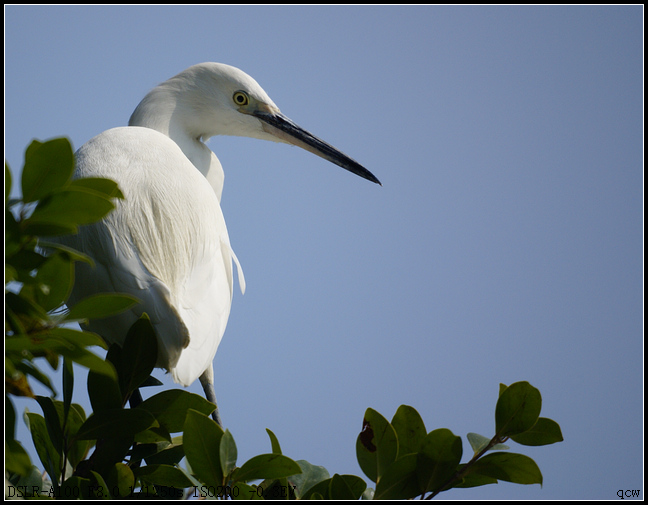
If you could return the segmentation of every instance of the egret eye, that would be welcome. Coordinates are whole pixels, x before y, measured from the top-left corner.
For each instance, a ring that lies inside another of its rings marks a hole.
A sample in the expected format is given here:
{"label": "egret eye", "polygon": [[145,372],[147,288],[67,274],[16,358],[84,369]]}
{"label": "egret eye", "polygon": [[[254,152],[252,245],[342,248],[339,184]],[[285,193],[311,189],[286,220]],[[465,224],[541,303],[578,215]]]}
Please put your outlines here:
{"label": "egret eye", "polygon": [[249,102],[249,98],[247,94],[241,91],[238,91],[234,93],[233,98],[234,102],[239,106],[244,106],[248,104]]}

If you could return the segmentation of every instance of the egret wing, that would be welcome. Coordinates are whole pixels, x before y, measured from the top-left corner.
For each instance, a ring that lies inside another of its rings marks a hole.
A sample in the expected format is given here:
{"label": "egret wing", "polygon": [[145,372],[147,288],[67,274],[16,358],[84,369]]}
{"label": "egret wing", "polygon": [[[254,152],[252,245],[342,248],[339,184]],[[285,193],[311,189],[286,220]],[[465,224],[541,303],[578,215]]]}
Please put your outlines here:
{"label": "egret wing", "polygon": [[90,327],[111,342],[123,342],[125,331],[141,312],[147,312],[157,332],[159,341],[158,365],[171,371],[175,381],[188,386],[211,364],[228,319],[233,289],[232,255],[225,223],[217,197],[207,181],[190,162],[175,143],[164,135],[148,128],[126,127],[106,131],[85,144],[77,153],[77,177],[108,177],[118,183],[125,197],[102,222],[84,227],[76,237],[72,237],[66,242],[93,257],[97,265],[95,270],[80,264],[72,300],[103,291],[127,292],[141,299],[142,303],[132,310],[115,317],[91,322]]}

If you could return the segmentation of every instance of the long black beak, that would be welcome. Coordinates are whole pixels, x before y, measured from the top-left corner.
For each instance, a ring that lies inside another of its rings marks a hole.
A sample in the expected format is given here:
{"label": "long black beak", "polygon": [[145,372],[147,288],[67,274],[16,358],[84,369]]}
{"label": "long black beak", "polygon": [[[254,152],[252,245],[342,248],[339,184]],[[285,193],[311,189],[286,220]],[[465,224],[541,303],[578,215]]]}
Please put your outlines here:
{"label": "long black beak", "polygon": [[382,185],[378,179],[368,170],[354,160],[324,141],[313,135],[299,126],[282,114],[277,112],[268,112],[261,110],[257,110],[252,114],[263,122],[263,129],[287,143],[293,144],[321,157],[361,177],[378,184]]}

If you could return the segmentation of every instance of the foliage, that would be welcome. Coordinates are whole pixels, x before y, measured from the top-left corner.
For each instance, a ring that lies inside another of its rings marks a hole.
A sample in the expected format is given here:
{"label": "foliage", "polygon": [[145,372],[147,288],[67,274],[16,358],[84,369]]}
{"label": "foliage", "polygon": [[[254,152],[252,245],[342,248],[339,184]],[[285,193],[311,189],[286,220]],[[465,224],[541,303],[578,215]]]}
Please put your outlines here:
{"label": "foliage", "polygon": [[[98,221],[114,208],[114,199],[124,198],[115,182],[103,179],[72,179],[74,159],[68,140],[56,139],[44,143],[35,141],[27,148],[22,176],[22,199],[10,200],[11,174],[5,164],[6,281],[5,352],[6,407],[5,436],[6,493],[10,497],[46,496],[56,498],[178,498],[197,497],[247,499],[384,499],[431,498],[451,488],[480,486],[501,480],[523,484],[542,484],[542,474],[531,457],[506,452],[509,439],[526,446],[545,445],[563,440],[558,423],[540,416],[541,392],[525,381],[501,387],[495,410],[495,435],[490,438],[471,433],[467,436],[474,454],[467,463],[461,463],[463,448],[461,438],[444,428],[428,432],[416,409],[402,404],[390,422],[373,409],[367,409],[355,448],[360,468],[375,485],[375,491],[359,476],[333,474],[304,460],[295,461],[282,454],[276,435],[267,429],[272,452],[258,455],[237,466],[237,448],[230,430],[224,430],[209,417],[215,406],[196,394],[176,389],[160,392],[131,409],[126,406],[139,388],[161,384],[150,376],[157,354],[157,339],[146,313],[131,328],[122,347],[111,345],[104,361],[87,349],[91,346],[107,347],[99,335],[66,327],[67,323],[105,317],[129,308],[138,301],[128,295],[104,294],[90,297],[63,311],[74,281],[74,262],[93,262],[88,256],[51,241],[53,236],[76,233],[79,226]],[[43,414],[26,412],[23,417],[28,426],[45,476],[31,461],[21,443],[15,439],[16,414],[10,396],[34,397]],[[89,416],[72,398],[74,387],[73,361],[89,369],[87,385],[92,411]],[[63,400],[59,401],[48,375],[37,366],[34,358],[44,358],[54,370],[59,367],[62,356]],[[35,380],[51,391],[52,397],[34,395],[29,380]]]}

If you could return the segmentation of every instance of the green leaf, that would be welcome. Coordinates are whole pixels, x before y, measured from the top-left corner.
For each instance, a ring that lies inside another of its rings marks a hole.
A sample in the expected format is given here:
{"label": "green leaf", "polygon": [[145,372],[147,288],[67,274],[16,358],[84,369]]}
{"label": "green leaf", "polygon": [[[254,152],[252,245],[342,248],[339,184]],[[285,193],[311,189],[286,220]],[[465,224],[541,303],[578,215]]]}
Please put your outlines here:
{"label": "green leaf", "polygon": [[51,338],[47,338],[46,333],[45,335],[29,336],[7,337],[5,341],[5,352],[9,353],[18,352],[28,352],[34,354],[38,354],[48,350],[52,350],[56,352],[61,352],[66,348],[72,347],[71,345],[61,339]]}
{"label": "green leaf", "polygon": [[104,476],[109,476],[116,462],[124,461],[133,444],[133,436],[129,436],[126,432],[121,437],[99,440],[96,441],[95,449],[92,454],[92,468],[100,474]]}
{"label": "green leaf", "polygon": [[[71,404],[64,432],[67,440],[68,450],[67,457],[71,467],[75,468],[79,462],[85,459],[91,444],[88,440],[73,440],[74,436],[86,420],[85,412],[81,406],[77,404]],[[64,405],[57,401],[55,404],[58,410],[64,409]]]}
{"label": "green leaf", "polygon": [[500,437],[512,436],[526,431],[533,427],[537,421],[540,413],[542,402],[540,392],[527,382],[518,382],[513,384],[504,390],[499,397],[496,406],[495,416],[496,422],[496,434]]}
{"label": "green leaf", "polygon": [[374,499],[391,499],[396,500],[413,498],[416,496],[423,494],[417,475],[417,459],[418,455],[414,453],[410,453],[400,458],[391,465],[377,483],[374,496]]}
{"label": "green leaf", "polygon": [[426,437],[417,458],[417,473],[420,487],[424,492],[440,490],[452,476],[456,472],[462,456],[462,442],[460,437],[454,435],[450,430],[441,428],[430,432]]}
{"label": "green leaf", "polygon": [[64,404],[64,419],[68,418],[70,407],[71,406],[74,383],[74,377],[72,361],[66,358],[64,358],[62,373],[63,390]]}
{"label": "green leaf", "polygon": [[18,273],[15,268],[14,268],[10,265],[6,263],[5,264],[5,285],[9,284],[10,282],[17,281],[18,277]]}
{"label": "green leaf", "polygon": [[30,249],[25,249],[8,258],[7,262],[17,270],[20,274],[20,281],[32,283],[34,282],[34,278],[30,275],[32,270],[40,268],[47,260],[48,258]]}
{"label": "green leaf", "polygon": [[344,475],[334,474],[334,476],[328,479],[322,481],[312,487],[307,492],[303,494],[303,499],[351,499],[356,500],[361,497],[366,488],[366,483],[359,477],[352,475]]}
{"label": "green leaf", "polygon": [[193,483],[182,470],[169,465],[157,464],[137,468],[133,470],[135,477],[151,484],[159,485],[167,487],[182,488],[190,487]]}
{"label": "green leaf", "polygon": [[[475,454],[479,453],[482,450],[492,441],[484,436],[474,433],[468,433],[467,437]],[[507,450],[510,448],[506,445],[502,444],[496,444],[488,450]]]}
{"label": "green leaf", "polygon": [[[451,486],[454,488],[467,488],[481,486],[491,484],[496,484],[498,483],[497,479],[483,475],[471,473],[464,475],[462,479]],[[466,465],[460,465],[459,470],[460,471]]]}
{"label": "green leaf", "polygon": [[301,472],[301,468],[296,462],[289,458],[280,454],[263,454],[254,457],[246,462],[237,470],[233,476],[233,480],[239,480],[244,482],[257,479],[276,479],[291,476]]}
{"label": "green leaf", "polygon": [[97,222],[107,215],[115,206],[109,197],[92,189],[76,186],[56,191],[41,200],[32,214],[25,222],[25,230],[34,232],[28,227],[35,224],[49,224],[69,226],[78,226]]}
{"label": "green leaf", "polygon": [[25,412],[25,421],[30,431],[33,443],[43,467],[54,481],[60,480],[60,452],[55,448],[49,435],[44,417],[34,413]]}
{"label": "green leaf", "polygon": [[345,500],[358,500],[366,488],[366,483],[359,477],[351,475],[344,475],[334,474],[330,480],[329,489],[329,499],[334,500],[342,499]]}
{"label": "green leaf", "polygon": [[105,361],[107,367],[113,367],[113,374],[110,375],[90,370],[87,379],[87,389],[93,411],[96,413],[112,409],[120,409],[123,405],[122,396],[117,377],[117,373],[110,361]]}
{"label": "green leaf", "polygon": [[172,438],[171,444],[165,443],[160,443],[156,444],[158,448],[152,455],[146,457],[147,464],[160,464],[177,465],[185,456],[182,438],[182,436]]}
{"label": "green leaf", "polygon": [[45,311],[38,305],[24,297],[8,291],[5,294],[5,303],[7,312],[10,312],[17,316],[19,315],[42,322],[47,321],[49,318]]}
{"label": "green leaf", "polygon": [[74,169],[74,157],[72,148],[68,139],[64,138],[58,138],[45,142],[33,141],[27,149],[25,155],[25,162],[22,174],[22,187],[23,201],[27,203],[35,201],[47,196],[65,185],[71,176]]}
{"label": "green leaf", "polygon": [[120,389],[123,398],[127,397],[145,381],[153,370],[157,361],[158,351],[157,337],[147,314],[145,312],[128,330],[120,355],[119,363],[116,367],[118,373]]}
{"label": "green leaf", "polygon": [[62,305],[67,299],[72,289],[74,278],[74,264],[70,261],[59,254],[54,254],[42,264],[37,273],[34,280],[37,286],[36,293],[36,300],[46,311],[50,311]]}
{"label": "green leaf", "polygon": [[79,187],[88,188],[99,193],[101,193],[110,198],[118,198],[122,199],[125,197],[119,188],[117,183],[112,180],[104,178],[95,178],[87,177],[89,178],[84,178],[72,180],[67,187],[75,188]]}
{"label": "green leaf", "polygon": [[[231,487],[232,491],[231,498],[234,500],[262,500],[262,491],[256,486],[250,485],[240,482],[235,482]],[[200,491],[199,489],[196,491]]]}
{"label": "green leaf", "polygon": [[48,222],[38,222],[28,219],[23,222],[24,232],[27,234],[42,237],[49,237],[65,235],[72,235],[78,233],[78,228],[75,224]]}
{"label": "green leaf", "polygon": [[270,430],[266,428],[266,432],[267,432],[270,438],[271,442],[272,452],[275,454],[282,454],[281,448],[278,440],[274,433]]}
{"label": "green leaf", "polygon": [[150,428],[135,435],[135,442],[148,445],[162,443],[166,442],[167,443],[171,443],[171,437],[168,431],[164,427],[160,426],[155,426]]}
{"label": "green leaf", "polygon": [[105,344],[99,336],[93,333],[76,331],[71,329],[58,327],[47,331],[47,337],[41,341],[32,342],[30,345],[36,348],[46,346],[55,350],[60,354],[83,366],[102,374],[106,374],[112,377],[116,377],[114,367],[88,350],[84,349],[85,346],[98,345],[105,347]]}
{"label": "green leaf", "polygon": [[31,470],[31,461],[27,452],[18,441],[11,439],[9,440],[5,440],[5,469],[20,475],[28,475]]}
{"label": "green leaf", "polygon": [[36,396],[36,399],[40,406],[43,412],[48,434],[53,445],[57,452],[62,452],[63,446],[63,436],[62,423],[63,425],[62,412],[59,413],[53,400],[50,397]]}
{"label": "green leaf", "polygon": [[474,453],[476,454],[486,447],[490,441],[490,439],[484,436],[474,433],[468,433],[467,438],[472,448]]}
{"label": "green leaf", "polygon": [[82,499],[86,499],[95,498],[94,493],[97,489],[96,483],[94,486],[90,479],[73,476],[64,481],[59,492],[60,496],[78,497]]}
{"label": "green leaf", "polygon": [[[157,441],[154,442],[138,443],[132,448],[130,461],[134,467],[136,462],[141,462],[145,460],[150,464],[167,464],[167,461],[158,461],[152,462],[150,458],[154,457],[166,448],[172,446],[168,439],[160,440],[160,437],[156,437]],[[148,437],[155,428],[151,428],[138,433],[134,438],[134,442],[140,439]]]}
{"label": "green leaf", "polygon": [[135,484],[135,477],[130,467],[122,462],[118,462],[113,465],[105,477],[107,489],[110,493],[111,498],[127,498],[132,495]]}
{"label": "green leaf", "polygon": [[55,327],[47,331],[47,337],[51,339],[59,340],[67,343],[67,347],[71,348],[72,346],[79,347],[98,346],[104,349],[106,349],[105,341],[98,335],[92,332],[82,331],[64,327]]}
{"label": "green leaf", "polygon": [[426,436],[427,432],[423,421],[419,413],[412,407],[405,405],[401,405],[396,412],[391,423],[396,433],[398,440],[398,458],[410,453],[417,453]]}
{"label": "green leaf", "polygon": [[94,261],[89,256],[74,249],[65,245],[47,241],[43,240],[39,240],[38,243],[39,247],[50,251],[57,252],[65,256],[72,261],[82,261],[90,265],[94,265]]}
{"label": "green leaf", "polygon": [[363,493],[361,497],[362,500],[372,500],[374,499],[375,491],[373,488],[367,487]]}
{"label": "green leaf", "polygon": [[110,366],[102,359],[86,349],[80,347],[76,347],[72,349],[60,349],[60,354],[89,369],[107,375],[111,376],[115,373],[114,368]]}
{"label": "green leaf", "polygon": [[477,460],[467,473],[472,474],[478,474],[484,476],[519,484],[538,484],[542,485],[542,475],[536,463],[530,458],[522,454],[510,453],[491,453]]}
{"label": "green leaf", "polygon": [[237,454],[237,448],[233,437],[229,430],[226,429],[221,440],[219,450],[221,467],[224,475],[229,475],[236,466]]}
{"label": "green leaf", "polygon": [[520,444],[530,446],[536,446],[547,445],[563,441],[562,433],[559,424],[552,420],[547,418],[540,417],[536,423],[531,429],[519,434],[511,436],[511,439]]}
{"label": "green leaf", "polygon": [[303,498],[308,491],[315,485],[330,478],[329,472],[322,466],[315,466],[304,460],[298,460],[297,463],[302,471],[301,474],[292,475],[287,478],[292,485],[296,486],[295,491],[296,497],[299,499]]}
{"label": "green leaf", "polygon": [[221,466],[219,449],[221,440],[224,434],[222,428],[214,421],[196,410],[188,409],[184,426],[183,445],[187,460],[191,466],[194,474],[204,483],[210,486],[223,486],[223,471]]}
{"label": "green leaf", "polygon": [[398,442],[396,433],[393,427],[383,416],[373,409],[370,408],[366,410],[363,422],[363,428],[357,439],[356,446],[356,453],[359,465],[363,471],[372,481],[377,482],[383,473],[396,459],[398,452]]}
{"label": "green leaf", "polygon": [[285,500],[295,499],[295,495],[292,488],[290,487],[286,478],[282,478],[278,479],[267,479],[260,483],[257,489],[262,491],[263,500],[274,500],[278,499]]}
{"label": "green leaf", "polygon": [[65,321],[81,321],[89,319],[98,319],[114,315],[127,310],[137,304],[139,300],[131,295],[121,294],[98,294],[87,297],[70,308],[70,312],[65,317]]}
{"label": "green leaf", "polygon": [[7,498],[14,499],[21,499],[25,498],[29,499],[32,497],[47,496],[47,490],[44,489],[43,477],[40,470],[35,466],[31,466],[27,474],[21,476],[16,481],[16,476],[12,476],[4,482],[11,485],[15,488],[13,489],[7,489],[5,486],[5,501]]}
{"label": "green leaf", "polygon": [[93,498],[105,499],[106,500],[111,498],[109,491],[109,488],[101,475],[95,471],[91,470],[90,473],[90,482],[91,486],[88,491]]}
{"label": "green leaf", "polygon": [[136,434],[149,428],[155,424],[155,419],[151,414],[143,410],[137,409],[111,409],[99,412],[95,412],[83,423],[75,437],[78,440],[91,440],[134,437]]}
{"label": "green leaf", "polygon": [[170,434],[182,431],[186,421],[187,411],[191,409],[196,411],[206,416],[210,414],[214,409],[213,405],[201,396],[181,389],[171,389],[157,394],[146,400],[136,408],[146,410],[152,414],[162,426],[166,428]]}

